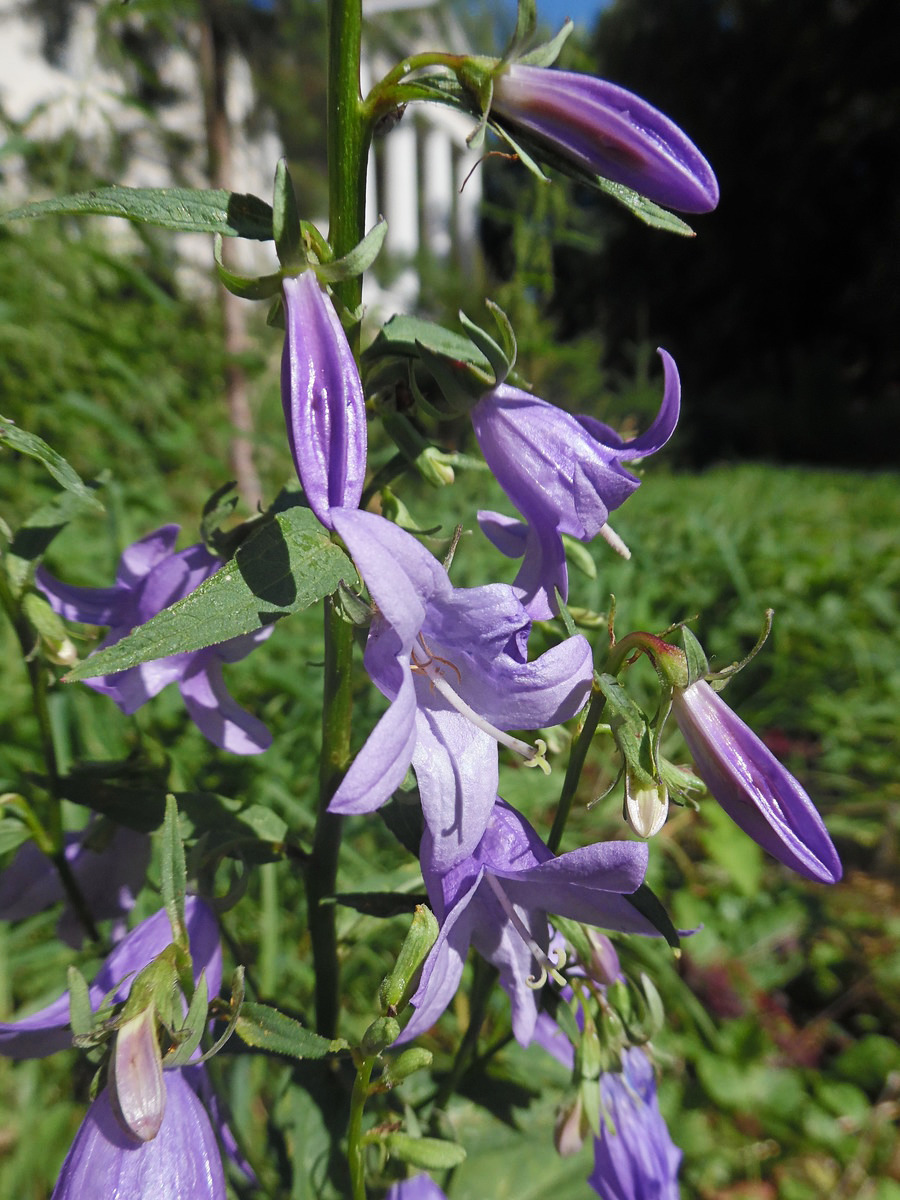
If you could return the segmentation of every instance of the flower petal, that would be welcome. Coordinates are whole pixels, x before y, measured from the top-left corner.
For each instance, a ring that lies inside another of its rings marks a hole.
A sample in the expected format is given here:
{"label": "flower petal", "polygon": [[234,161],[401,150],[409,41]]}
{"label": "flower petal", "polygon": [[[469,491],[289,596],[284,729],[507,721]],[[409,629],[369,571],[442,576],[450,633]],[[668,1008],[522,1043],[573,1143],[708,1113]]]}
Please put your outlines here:
{"label": "flower petal", "polygon": [[264,724],[237,704],[228,691],[223,679],[221,663],[213,650],[197,652],[194,656],[195,664],[179,683],[179,688],[189,715],[204,735],[214,744],[232,753],[245,755],[262,753],[272,744],[272,735]]}

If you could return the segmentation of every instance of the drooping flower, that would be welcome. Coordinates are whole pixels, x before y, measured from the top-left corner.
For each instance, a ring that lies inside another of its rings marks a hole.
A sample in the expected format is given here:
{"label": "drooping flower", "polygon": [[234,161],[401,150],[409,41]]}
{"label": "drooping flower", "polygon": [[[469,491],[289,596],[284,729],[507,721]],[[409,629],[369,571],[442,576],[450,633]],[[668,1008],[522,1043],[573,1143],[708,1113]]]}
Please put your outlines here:
{"label": "drooping flower", "polygon": [[[111,646],[169,606],[192,592],[224,564],[199,544],[174,552],[179,526],[166,525],[132,544],[121,555],[115,584],[109,588],[96,589],[66,585],[41,568],[36,572],[35,583],[44,592],[55,612],[70,620],[111,627],[99,649]],[[262,723],[236,703],[226,689],[222,674],[222,663],[239,661],[272,632],[272,626],[210,647],[146,662],[116,673],[85,680],[86,685],[111,697],[121,710],[130,715],[169,683],[176,682],[191,718],[206,737],[216,745],[237,754],[259,754],[271,745],[271,735]]]}
{"label": "drooping flower", "polygon": [[420,983],[411,1003],[417,1010],[399,1039],[405,1042],[427,1030],[441,1015],[456,992],[470,944],[500,971],[500,981],[511,999],[513,1035],[525,1046],[534,1038],[538,1016],[535,987],[529,985],[536,962],[539,970],[554,966],[548,955],[551,934],[548,913],[619,931],[655,935],[657,931],[624,896],[635,891],[643,881],[648,859],[647,844],[621,841],[595,844],[555,857],[528,822],[515,809],[498,797],[483,836],[475,851],[447,872],[435,867],[432,857],[433,838],[427,829],[422,842],[422,870],[432,907],[442,929],[423,967]]}
{"label": "drooping flower", "polygon": [[[112,1002],[124,1001],[129,993],[135,975],[172,943],[171,925],[165,910],[161,910],[142,922],[115,947],[103,962],[88,991],[91,1006],[96,1012],[109,992]],[[67,992],[44,1008],[17,1021],[0,1023],[0,1055],[16,1059],[44,1057],[71,1046],[71,1033],[69,1027],[69,996]],[[221,986],[222,960],[216,917],[206,903],[197,897],[189,896],[185,899],[185,916],[195,977],[205,970],[210,995],[215,995]]]}
{"label": "drooping flower", "polygon": [[[199,1098],[210,1088],[202,1065],[159,1071],[155,1034],[149,1035],[151,1014],[146,1012],[125,1023],[117,1032],[112,1081],[94,1100],[69,1151],[53,1194],[53,1200],[74,1200],[86,1196],[103,1200],[162,1195],[178,1200],[224,1200],[225,1190],[220,1154],[210,1118]],[[172,930],[165,910],[160,910],[137,926],[110,952],[87,991],[92,1008],[96,1011],[107,996],[113,1004],[126,1001],[136,976],[172,943]],[[67,992],[45,1008],[18,1021],[0,1024],[0,1054],[16,1059],[42,1057],[72,1045]],[[215,995],[221,986],[222,960],[217,921],[211,909],[198,897],[185,898],[185,918],[195,981],[204,971],[210,995]],[[232,1136],[219,1114],[212,1108],[226,1151],[243,1167]]]}
{"label": "drooping flower", "polygon": [[[111,934],[112,941],[118,941],[124,933],[124,918],[134,906],[136,893],[143,882],[150,855],[151,845],[148,835],[117,826],[109,837],[94,824],[79,832],[65,834],[64,854],[90,914],[97,921],[112,918],[116,921]],[[69,945],[80,948],[86,932],[67,897],[56,866],[32,841],[19,848],[11,862],[0,874],[0,919],[17,921],[36,914],[59,902],[65,904],[57,926],[58,936]]]}
{"label": "drooping flower", "polygon": [[601,1121],[600,1135],[595,1138],[595,1166],[588,1182],[602,1200],[678,1200],[679,1192],[677,1177],[682,1153],[673,1143],[659,1108],[653,1068],[645,1052],[641,1048],[633,1047],[622,1052],[622,1072],[604,1072],[600,1079],[601,1101],[605,1116]]}
{"label": "drooping flower", "polygon": [[494,77],[491,116],[515,135],[520,130],[555,159],[563,160],[591,176],[599,176],[632,189],[656,203],[684,212],[706,212],[715,208],[719,199],[718,183],[708,162],[678,126],[640,97],[612,83],[586,75],[514,63]]}
{"label": "drooping flower", "polygon": [[332,528],[331,509],[358,507],[366,469],[366,423],[365,400],[358,369],[338,315],[311,269],[298,276],[283,279],[286,332],[282,361],[282,399],[290,448],[303,490],[316,517],[328,528]]}
{"label": "drooping flower", "polygon": [[419,1174],[406,1180],[393,1184],[384,1200],[447,1200],[446,1194],[441,1190],[427,1174]]}
{"label": "drooping flower", "polygon": [[805,790],[705,680],[698,680],[686,688],[674,688],[672,710],[700,776],[713,796],[733,821],[768,853],[806,878],[825,883],[836,883],[843,875],[840,860],[820,815]]}
{"label": "drooping flower", "polygon": [[531,622],[510,586],[497,584],[467,589],[453,587],[445,570],[413,537],[381,517],[366,512],[334,510],[334,526],[347,545],[376,607],[365,653],[365,666],[373,682],[392,703],[355,759],[331,803],[331,812],[368,813],[383,804],[400,784],[410,764],[414,767],[436,868],[444,871],[474,850],[484,832],[496,796],[498,777],[497,742],[502,741],[528,760],[538,757],[533,749],[504,732],[513,729],[538,729],[573,717],[587,699],[592,677],[591,649],[583,637],[572,637],[529,663],[524,656]]}
{"label": "drooping flower", "polygon": [[148,1200],[159,1196],[171,1200],[225,1200],[226,1190],[220,1153],[210,1119],[188,1080],[187,1072],[178,1069],[164,1072],[166,1097],[164,1117],[154,1138],[142,1142],[124,1131],[114,1112],[108,1087],[94,1099],[67,1155],[50,1200]]}
{"label": "drooping flower", "polygon": [[621,506],[641,482],[621,464],[651,455],[665,445],[675,429],[680,411],[680,382],[675,362],[666,351],[659,349],[666,378],[661,408],[651,426],[641,435],[627,442],[600,421],[588,416],[574,416],[541,399],[503,383],[484,395],[472,409],[473,427],[484,457],[508,498],[525,519],[526,527],[493,513],[478,513],[482,530],[503,553],[515,557],[524,553],[524,561],[515,583],[531,616],[545,620],[556,611],[554,588],[567,597],[567,576],[562,534],[586,543],[606,531],[610,512]]}

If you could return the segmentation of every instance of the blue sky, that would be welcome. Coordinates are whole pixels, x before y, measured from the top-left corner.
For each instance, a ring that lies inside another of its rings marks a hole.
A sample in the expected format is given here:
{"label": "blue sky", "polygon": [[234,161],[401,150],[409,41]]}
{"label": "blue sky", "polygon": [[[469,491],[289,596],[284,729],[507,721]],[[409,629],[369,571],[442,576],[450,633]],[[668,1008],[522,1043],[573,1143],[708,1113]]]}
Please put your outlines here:
{"label": "blue sky", "polygon": [[537,0],[538,19],[549,25],[555,30],[560,26],[566,17],[570,17],[579,26],[589,30],[592,26],[595,16],[602,8],[607,7],[611,0]]}

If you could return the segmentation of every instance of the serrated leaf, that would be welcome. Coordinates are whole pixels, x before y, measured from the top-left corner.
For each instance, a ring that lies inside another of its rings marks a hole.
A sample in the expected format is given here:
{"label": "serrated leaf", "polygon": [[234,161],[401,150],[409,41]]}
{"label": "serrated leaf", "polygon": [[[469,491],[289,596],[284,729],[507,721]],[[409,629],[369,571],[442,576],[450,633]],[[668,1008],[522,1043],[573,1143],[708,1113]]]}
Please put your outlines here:
{"label": "serrated leaf", "polygon": [[51,475],[62,487],[76,495],[84,506],[99,512],[104,512],[102,504],[65,459],[40,438],[20,428],[8,418],[0,417],[0,439],[14,450],[27,455],[42,463]]}
{"label": "serrated leaf", "polygon": [[178,188],[163,189],[111,186],[24,205],[0,217],[0,221],[28,219],[52,215],[93,215],[114,216],[182,232],[206,232],[258,240],[272,240],[272,208],[256,196],[223,190]]}
{"label": "serrated leaf", "polygon": [[262,1003],[244,1002],[235,1026],[235,1032],[246,1044],[265,1051],[298,1059],[319,1059],[350,1047],[343,1039],[329,1039],[322,1037],[276,1009]]}
{"label": "serrated leaf", "polygon": [[67,682],[94,677],[174,654],[199,650],[266,627],[279,617],[305,608],[335,591],[342,581],[352,587],[358,580],[350,559],[330,539],[309,509],[292,508],[263,523],[239,548],[234,558],[191,593],[114,645],[87,658],[65,677]]}

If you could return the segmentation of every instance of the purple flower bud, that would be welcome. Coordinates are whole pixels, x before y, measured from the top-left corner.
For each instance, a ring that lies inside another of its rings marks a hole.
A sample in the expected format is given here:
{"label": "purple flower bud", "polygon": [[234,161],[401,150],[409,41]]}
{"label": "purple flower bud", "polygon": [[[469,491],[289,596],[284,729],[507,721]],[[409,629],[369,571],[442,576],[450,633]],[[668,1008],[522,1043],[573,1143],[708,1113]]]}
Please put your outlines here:
{"label": "purple flower bud", "polygon": [[151,1005],[122,1025],[117,1032],[114,1055],[111,1061],[110,1086],[114,1090],[116,1107],[123,1126],[141,1141],[149,1141],[156,1137],[163,1122],[166,1100],[166,1090],[156,1029],[155,1009]]}
{"label": "purple flower bud", "polygon": [[123,1130],[114,1114],[108,1088],[93,1101],[66,1158],[51,1200],[140,1200],[156,1196],[174,1200],[227,1200],[220,1154],[209,1118],[182,1070],[165,1072],[166,1110],[156,1136],[147,1141],[137,1140]]}
{"label": "purple flower bud", "polygon": [[678,1200],[677,1174],[682,1154],[672,1141],[658,1105],[653,1068],[643,1050],[631,1047],[622,1054],[622,1072],[606,1072],[600,1077],[601,1100],[605,1115],[595,1145],[595,1168],[587,1182],[603,1200]]}
{"label": "purple flower bud", "polygon": [[[97,589],[65,585],[40,567],[34,581],[47,597],[53,610],[67,619],[111,627],[99,649],[111,646],[172,604],[191,593],[224,564],[198,543],[176,553],[174,547],[180,527],[168,524],[132,544],[122,554],[114,586]],[[146,662],[113,674],[84,680],[93,690],[109,695],[122,711],[130,715],[171,682],[177,683],[189,714],[203,734],[216,745],[237,754],[258,754],[269,747],[272,737],[260,721],[239,707],[225,688],[221,665],[243,658],[273,631],[271,626],[257,632],[231,639],[222,644]]]}
{"label": "purple flower bud", "polygon": [[365,401],[358,369],[336,310],[311,270],[283,280],[286,332],[282,361],[282,399],[290,448],[303,490],[316,517],[328,528],[332,528],[331,509],[359,507],[366,467],[366,424]]}
{"label": "purple flower bud", "polygon": [[708,212],[716,207],[719,197],[718,183],[709,164],[697,148],[672,121],[636,95],[609,82],[585,75],[515,63],[494,79],[491,115],[514,132],[520,129],[552,153],[588,173],[623,185],[659,204],[684,212]]}
{"label": "purple flower bud", "polygon": [[799,783],[705,681],[700,680],[683,689],[675,687],[672,710],[700,775],[725,812],[748,835],[774,857],[807,878],[832,884],[841,878],[843,867],[818,811]]}

